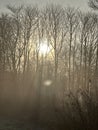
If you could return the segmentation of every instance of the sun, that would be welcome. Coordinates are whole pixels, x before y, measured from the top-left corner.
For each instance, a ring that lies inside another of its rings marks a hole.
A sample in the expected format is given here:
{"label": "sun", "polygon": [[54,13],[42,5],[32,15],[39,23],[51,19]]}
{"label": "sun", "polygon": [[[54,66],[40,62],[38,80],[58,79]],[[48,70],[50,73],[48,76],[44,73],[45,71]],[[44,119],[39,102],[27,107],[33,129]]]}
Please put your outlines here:
{"label": "sun", "polygon": [[40,43],[39,50],[40,54],[44,55],[49,53],[50,49],[49,45],[47,41],[43,41]]}

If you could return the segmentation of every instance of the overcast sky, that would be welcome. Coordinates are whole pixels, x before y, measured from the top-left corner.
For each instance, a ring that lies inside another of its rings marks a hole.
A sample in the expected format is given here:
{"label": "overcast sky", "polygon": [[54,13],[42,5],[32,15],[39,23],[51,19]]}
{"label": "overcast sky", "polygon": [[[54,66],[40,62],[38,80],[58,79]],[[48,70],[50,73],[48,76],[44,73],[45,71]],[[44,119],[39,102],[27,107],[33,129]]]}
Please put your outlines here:
{"label": "overcast sky", "polygon": [[88,0],[0,0],[0,13],[2,10],[2,12],[6,10],[6,5],[10,4],[13,5],[18,5],[22,4],[27,5],[27,4],[31,5],[36,4],[39,6],[42,6],[48,3],[49,4],[50,3],[54,3],[59,4],[63,6],[70,6],[78,8],[78,7],[82,10],[84,11],[89,10],[88,4]]}

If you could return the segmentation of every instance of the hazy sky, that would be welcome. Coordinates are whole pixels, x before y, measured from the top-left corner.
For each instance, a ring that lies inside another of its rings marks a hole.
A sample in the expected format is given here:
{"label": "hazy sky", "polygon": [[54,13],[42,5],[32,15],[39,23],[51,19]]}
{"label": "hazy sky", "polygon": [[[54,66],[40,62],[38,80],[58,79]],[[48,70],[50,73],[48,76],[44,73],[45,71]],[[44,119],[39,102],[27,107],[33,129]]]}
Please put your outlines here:
{"label": "hazy sky", "polygon": [[83,10],[85,11],[89,9],[88,6],[88,2],[87,4],[88,0],[0,0],[0,11],[5,11],[6,10],[6,6],[7,4],[16,5],[24,4],[25,5],[30,4],[28,5],[37,4],[38,6],[42,6],[48,3],[54,3],[59,4],[63,6],[73,6],[77,8],[78,7]]}

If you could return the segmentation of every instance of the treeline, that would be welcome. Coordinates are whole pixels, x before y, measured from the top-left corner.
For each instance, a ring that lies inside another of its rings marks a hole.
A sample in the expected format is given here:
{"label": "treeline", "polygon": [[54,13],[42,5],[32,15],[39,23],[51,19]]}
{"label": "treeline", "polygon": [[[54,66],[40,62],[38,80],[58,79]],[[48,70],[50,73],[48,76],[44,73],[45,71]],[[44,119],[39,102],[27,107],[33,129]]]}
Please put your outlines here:
{"label": "treeline", "polygon": [[30,117],[35,121],[39,121],[41,124],[46,123],[46,127],[47,126],[52,129],[63,129],[68,128],[69,130],[78,129],[93,129],[97,127],[98,121],[98,101],[97,103],[98,95],[98,17],[95,13],[87,12],[82,12],[78,9],[67,7],[69,8],[64,8],[58,5],[48,5],[40,9],[35,6],[20,6],[16,7],[8,5],[9,13],[7,14],[0,14],[0,107],[0,115],[5,114],[11,115],[15,115],[21,117],[26,115]]}
{"label": "treeline", "polygon": [[[60,82],[64,86],[69,89],[76,88],[76,87],[80,88],[91,89],[88,87],[94,87],[98,85],[96,81],[98,77],[98,19],[96,14],[90,12],[88,13],[84,13],[76,9],[72,8],[64,8],[57,6],[52,5],[42,8],[44,9],[39,9],[33,6],[24,7],[22,6],[18,7],[6,6],[10,10],[10,14],[1,14],[0,17],[0,71],[12,72],[17,74],[21,73],[26,74],[24,73],[31,72],[34,76],[39,70],[43,78],[50,79],[54,79]],[[41,56],[40,45],[42,42],[47,41],[49,48],[51,48],[50,52],[45,54],[44,56]]]}

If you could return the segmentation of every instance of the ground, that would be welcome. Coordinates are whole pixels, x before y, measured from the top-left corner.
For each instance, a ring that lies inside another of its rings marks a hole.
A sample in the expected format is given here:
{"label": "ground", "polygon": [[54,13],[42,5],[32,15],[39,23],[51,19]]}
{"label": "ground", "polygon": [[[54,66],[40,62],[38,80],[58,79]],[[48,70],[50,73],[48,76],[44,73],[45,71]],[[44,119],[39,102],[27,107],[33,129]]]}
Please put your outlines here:
{"label": "ground", "polygon": [[27,123],[24,121],[14,119],[16,120],[13,119],[10,119],[0,118],[0,130],[46,130],[43,128],[41,128],[36,125],[28,123]]}

